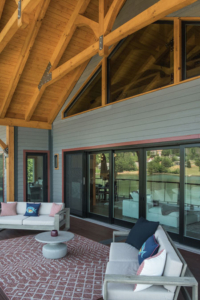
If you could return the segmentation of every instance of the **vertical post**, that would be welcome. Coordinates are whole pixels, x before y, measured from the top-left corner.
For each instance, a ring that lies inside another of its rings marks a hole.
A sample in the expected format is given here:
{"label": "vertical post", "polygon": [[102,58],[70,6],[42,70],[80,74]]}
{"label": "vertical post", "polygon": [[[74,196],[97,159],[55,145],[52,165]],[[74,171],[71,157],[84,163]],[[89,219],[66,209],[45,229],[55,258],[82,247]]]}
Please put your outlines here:
{"label": "vertical post", "polygon": [[194,285],[196,286],[192,286],[192,300],[198,300],[198,285]]}
{"label": "vertical post", "polygon": [[99,49],[99,56],[108,56],[108,46],[104,46],[104,25],[105,9],[105,0],[99,0],[99,37],[102,37],[103,42],[102,40],[103,46],[102,44],[102,49]]}
{"label": "vertical post", "polygon": [[107,103],[107,57],[103,57],[102,62],[102,106],[105,106]]}
{"label": "vertical post", "polygon": [[14,201],[14,127],[12,126],[7,126],[6,131],[6,136],[8,148],[7,168],[7,202],[11,202]]}
{"label": "vertical post", "polygon": [[182,79],[182,23],[180,19],[179,18],[175,18],[174,21],[174,82],[175,84],[179,83]]}

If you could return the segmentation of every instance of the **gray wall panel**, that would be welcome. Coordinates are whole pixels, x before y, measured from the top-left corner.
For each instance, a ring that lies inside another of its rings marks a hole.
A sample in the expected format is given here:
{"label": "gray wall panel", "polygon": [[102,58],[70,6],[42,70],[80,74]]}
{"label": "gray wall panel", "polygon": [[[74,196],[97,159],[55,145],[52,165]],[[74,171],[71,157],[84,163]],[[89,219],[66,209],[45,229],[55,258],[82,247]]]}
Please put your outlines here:
{"label": "gray wall panel", "polygon": [[[7,200],[7,192],[6,188],[8,187],[6,187],[7,181],[6,170],[5,166],[6,164],[5,159],[5,155],[4,157],[4,202],[8,201]],[[5,144],[6,142],[6,126],[0,126],[0,138]],[[1,148],[0,151],[2,151]]]}
{"label": "gray wall panel", "polygon": [[18,174],[17,178],[18,182],[18,198],[14,200],[19,201],[23,201],[23,150],[49,150],[48,130],[44,130],[38,129],[28,128],[18,127]]}

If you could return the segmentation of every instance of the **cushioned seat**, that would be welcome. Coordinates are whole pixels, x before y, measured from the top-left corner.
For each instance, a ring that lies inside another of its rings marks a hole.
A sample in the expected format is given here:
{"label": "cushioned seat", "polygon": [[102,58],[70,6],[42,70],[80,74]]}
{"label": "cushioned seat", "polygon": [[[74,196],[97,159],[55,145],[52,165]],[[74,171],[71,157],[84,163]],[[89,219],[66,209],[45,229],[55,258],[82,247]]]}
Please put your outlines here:
{"label": "cushioned seat", "polygon": [[[172,300],[174,296],[174,293],[172,292],[167,291],[164,287],[160,286],[153,286],[139,292],[134,292],[134,284],[111,283],[108,283],[108,299],[111,300],[124,300],[122,299],[131,300],[142,300],[146,299],[151,300]],[[128,261],[126,262],[108,262],[106,270],[106,274],[127,275],[136,275],[137,270],[139,265],[137,261],[133,262],[132,261]]]}
{"label": "cushioned seat", "polygon": [[47,215],[40,215],[37,217],[29,217],[23,221],[23,225],[34,225],[32,226],[37,225],[52,225],[50,226],[54,225],[54,217],[50,217]]}
{"label": "cushioned seat", "polygon": [[23,215],[19,214],[20,215],[8,216],[1,216],[0,219],[0,224],[5,225],[3,224],[8,225],[22,225],[24,220],[28,218],[29,217],[27,217]]}
{"label": "cushioned seat", "polygon": [[138,253],[139,251],[134,247],[126,243],[111,243],[110,250],[110,251],[109,261],[135,261],[135,259],[138,263]]}

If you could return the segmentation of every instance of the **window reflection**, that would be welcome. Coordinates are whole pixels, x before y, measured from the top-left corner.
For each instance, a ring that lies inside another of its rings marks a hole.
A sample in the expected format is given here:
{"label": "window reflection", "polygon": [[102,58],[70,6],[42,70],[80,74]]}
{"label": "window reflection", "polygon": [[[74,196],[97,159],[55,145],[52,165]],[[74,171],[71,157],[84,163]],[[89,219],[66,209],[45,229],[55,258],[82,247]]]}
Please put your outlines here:
{"label": "window reflection", "polygon": [[185,27],[186,33],[186,78],[190,78],[195,76],[200,75],[200,24],[195,24],[191,25],[186,25],[186,29]]}
{"label": "window reflection", "polygon": [[180,149],[159,149],[155,150],[147,151],[147,163],[146,204],[146,218],[151,221],[157,221],[161,224],[165,226],[167,230],[172,232],[179,233],[179,209],[180,173]]}
{"label": "window reflection", "polygon": [[89,160],[90,164],[89,171],[89,180],[90,184],[89,195],[89,211],[96,214],[108,217],[109,215],[109,182],[110,177],[109,162],[109,153],[105,153],[91,154],[89,156]]}
{"label": "window reflection", "polygon": [[195,147],[191,148],[186,148],[185,151],[185,235],[191,237],[195,238],[200,239],[200,147]]}
{"label": "window reflection", "polygon": [[138,153],[133,151],[134,152],[115,152],[114,157],[114,206],[113,204],[114,210],[114,218],[115,218],[131,222],[135,222],[138,218],[139,214],[139,162]]}

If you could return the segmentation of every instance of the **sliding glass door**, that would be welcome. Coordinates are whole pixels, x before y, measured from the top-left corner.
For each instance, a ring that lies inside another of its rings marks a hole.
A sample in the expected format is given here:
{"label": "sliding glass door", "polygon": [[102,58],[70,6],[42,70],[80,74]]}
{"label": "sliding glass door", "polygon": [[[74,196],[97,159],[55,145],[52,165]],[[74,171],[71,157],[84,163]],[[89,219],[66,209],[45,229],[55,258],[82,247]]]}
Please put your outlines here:
{"label": "sliding glass door", "polygon": [[114,151],[114,176],[113,199],[113,217],[116,219],[135,223],[139,217],[139,197],[140,193],[139,188],[139,151],[132,151],[128,150],[126,151]]}
{"label": "sliding glass door", "polygon": [[0,153],[0,203],[4,201],[3,193],[4,191],[4,186],[3,188],[4,182],[4,157],[3,153]]}
{"label": "sliding glass door", "polygon": [[185,191],[184,200],[184,237],[194,238],[200,240],[200,147],[186,147],[184,152],[185,182],[185,186],[184,193]]}
{"label": "sliding glass door", "polygon": [[105,217],[109,217],[110,190],[110,152],[99,152],[97,153],[89,154],[89,178],[88,183],[89,181],[88,197],[89,201],[88,206],[88,212],[93,214],[98,215]]}
{"label": "sliding glass door", "polygon": [[152,221],[157,221],[167,229],[165,230],[175,233],[179,234],[180,212],[180,201],[179,197],[180,193],[180,152],[179,148],[159,148],[146,151],[146,219]]}

